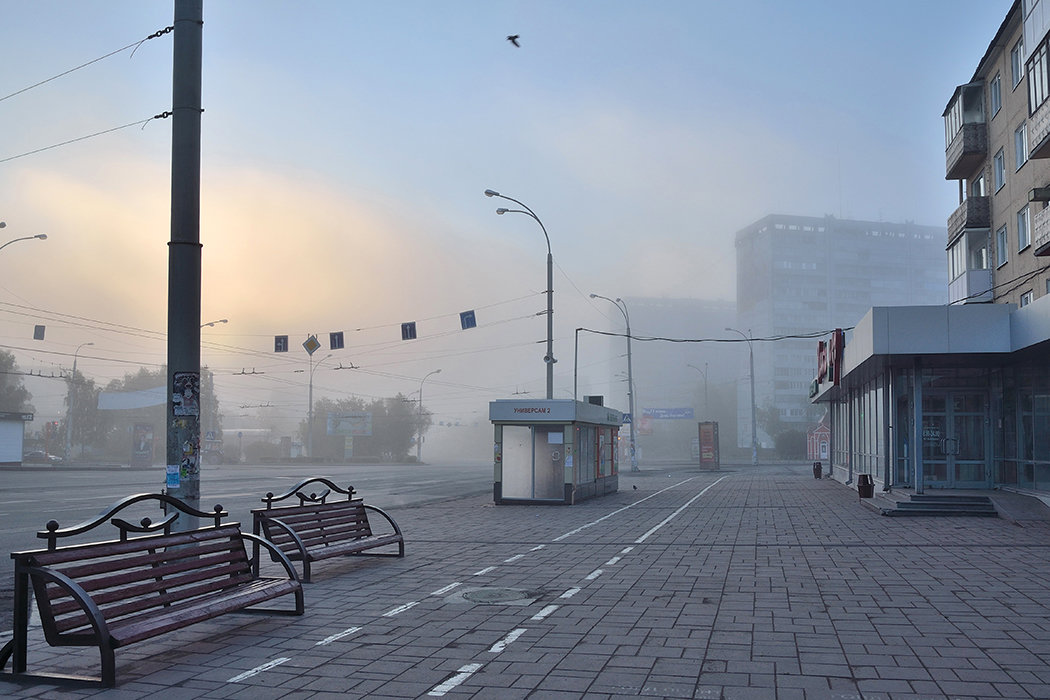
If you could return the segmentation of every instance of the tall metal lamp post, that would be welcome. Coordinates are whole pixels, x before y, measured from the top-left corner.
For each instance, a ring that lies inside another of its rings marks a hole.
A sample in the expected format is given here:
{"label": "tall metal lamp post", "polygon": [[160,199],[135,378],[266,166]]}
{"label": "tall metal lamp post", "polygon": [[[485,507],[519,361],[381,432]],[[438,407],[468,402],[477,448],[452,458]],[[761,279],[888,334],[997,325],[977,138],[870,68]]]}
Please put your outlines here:
{"label": "tall metal lamp post", "polygon": [[628,375],[628,408],[631,418],[629,429],[631,468],[632,472],[639,471],[637,456],[636,443],[634,399],[630,320],[626,302],[619,297],[615,299],[592,293],[589,297],[603,299],[614,304],[624,317],[626,326]]}
{"label": "tall metal lamp post", "polygon": [[312,459],[314,455],[312,447],[313,421],[314,404],[313,401],[313,382],[314,372],[317,367],[326,360],[333,356],[331,352],[323,358],[315,363],[312,361],[312,354],[308,356],[310,365],[309,370],[308,399],[309,403],[308,412],[307,441],[307,456]]}
{"label": "tall metal lamp post", "polygon": [[508,213],[521,213],[531,217],[539,224],[544,234],[548,248],[547,263],[547,349],[544,359],[546,366],[546,398],[549,400],[553,398],[553,366],[556,361],[553,354],[553,261],[549,236],[539,217],[525,204],[517,200],[490,189],[485,189],[484,194],[489,197],[498,197],[518,204],[523,209],[515,209],[497,208],[496,212],[499,216]]}
{"label": "tall metal lamp post", "polygon": [[437,369],[430,372],[423,377],[420,383],[419,395],[418,416],[417,459],[417,464],[421,464],[421,446],[423,438],[423,385],[427,378],[433,375],[441,372],[441,369]]}
{"label": "tall metal lamp post", "polygon": [[701,373],[704,379],[704,420],[708,419],[709,408],[708,397],[708,363],[705,361],[705,368],[701,369],[693,364],[688,364],[687,366]]}
{"label": "tall metal lamp post", "polygon": [[740,334],[748,344],[749,352],[750,376],[751,429],[752,465],[758,465],[757,450],[756,400],[755,397],[755,382],[754,359],[752,341],[749,328],[746,335],[741,331],[737,329],[726,327],[725,330]]}
{"label": "tall metal lamp post", "polygon": [[82,347],[94,345],[93,341],[79,344],[74,353],[74,357],[69,387],[68,413],[67,418],[65,448],[65,456],[66,460],[71,460],[72,456],[72,435],[75,410],[77,360],[79,351]]}

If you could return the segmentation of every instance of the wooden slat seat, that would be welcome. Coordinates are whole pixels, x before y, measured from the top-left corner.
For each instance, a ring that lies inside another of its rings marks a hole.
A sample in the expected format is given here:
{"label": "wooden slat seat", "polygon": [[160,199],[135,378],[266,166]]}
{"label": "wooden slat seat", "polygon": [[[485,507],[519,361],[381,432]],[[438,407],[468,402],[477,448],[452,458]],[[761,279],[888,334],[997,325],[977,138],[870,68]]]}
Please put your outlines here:
{"label": "wooden slat seat", "polygon": [[[302,581],[311,582],[311,562],[339,556],[367,555],[404,557],[404,539],[400,528],[387,513],[354,497],[354,488],[342,489],[325,478],[315,477],[301,482],[286,493],[275,497],[271,492],[263,500],[268,506],[252,511],[254,533],[263,536],[279,548],[290,560],[302,562]],[[370,512],[385,518],[385,532],[374,534],[369,518]],[[305,493],[302,489],[311,482],[322,482],[329,488],[319,496]],[[300,504],[274,508],[273,504],[293,495],[299,496]],[[328,501],[327,497],[332,490],[344,494],[348,499]],[[388,548],[397,545],[397,551],[374,552],[369,550]]]}
{"label": "wooden slat seat", "polygon": [[[219,524],[221,507],[213,514],[197,512],[173,498],[160,494],[144,494],[127,498],[94,521],[61,531],[52,520],[47,531],[37,534],[49,540],[49,549],[12,553],[15,564],[15,638],[0,651],[0,670],[13,657],[12,675],[21,678],[35,678],[26,673],[27,612],[29,589],[34,593],[46,642],[53,646],[98,646],[101,657],[101,678],[94,681],[106,687],[115,686],[115,664],[113,650],[232,612],[264,612],[302,615],[304,608],[302,587],[292,564],[276,546],[241,530],[237,523]],[[146,520],[138,527],[113,518],[112,523],[122,530],[119,540],[57,547],[57,538],[89,531],[126,506],[153,498],[196,516],[215,517],[215,525],[184,532],[170,532],[173,515],[163,522],[164,532],[128,538],[128,532],[148,532],[158,529]],[[266,548],[284,568],[286,577],[259,577],[244,541]],[[291,594],[295,598],[294,608],[259,608],[261,604]],[[66,680],[85,680],[67,675]]]}

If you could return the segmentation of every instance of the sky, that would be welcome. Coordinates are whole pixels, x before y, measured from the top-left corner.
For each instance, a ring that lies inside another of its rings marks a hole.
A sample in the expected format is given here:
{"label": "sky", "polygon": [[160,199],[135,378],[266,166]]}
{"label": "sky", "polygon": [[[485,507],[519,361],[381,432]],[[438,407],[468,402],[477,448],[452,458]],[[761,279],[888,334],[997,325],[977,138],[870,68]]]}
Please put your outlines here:
{"label": "sky", "polygon": [[[489,187],[526,204],[543,221],[554,257],[555,397],[570,398],[576,372],[581,393],[623,393],[619,358],[583,348],[574,364],[575,328],[623,330],[613,304],[587,296],[735,299],[735,232],[769,213],[813,215],[942,226],[957,204],[957,184],[946,180],[942,113],[956,85],[967,83],[1011,4],[1008,0],[887,0],[880,2],[533,0],[360,2],[348,0],[206,0],[204,4],[201,227],[203,277],[201,322],[228,319],[202,331],[202,362],[213,371],[228,426],[266,404],[292,418],[305,416],[311,366],[315,398],[417,396],[426,375],[424,404],[437,421],[485,421],[490,399],[544,395],[546,243],[538,223],[521,214],[496,215],[495,207],[516,205],[482,194]],[[0,0],[0,222],[0,242],[46,232],[47,240],[20,241],[0,251],[0,347],[12,351],[22,370],[58,375],[72,366],[100,384],[165,363],[172,124],[152,117],[171,108],[172,34],[141,41],[172,23],[172,0]],[[58,379],[26,377],[42,419],[60,415],[66,385]],[[312,362],[300,343],[315,332],[323,343]],[[475,309],[479,327],[462,331],[458,313]],[[419,338],[402,342],[400,323],[417,321]],[[343,330],[346,348],[329,352],[328,333]],[[291,352],[274,354],[274,335],[289,335]],[[47,325],[44,341],[32,339],[36,324]],[[645,334],[644,319],[635,319],[632,331]]]}

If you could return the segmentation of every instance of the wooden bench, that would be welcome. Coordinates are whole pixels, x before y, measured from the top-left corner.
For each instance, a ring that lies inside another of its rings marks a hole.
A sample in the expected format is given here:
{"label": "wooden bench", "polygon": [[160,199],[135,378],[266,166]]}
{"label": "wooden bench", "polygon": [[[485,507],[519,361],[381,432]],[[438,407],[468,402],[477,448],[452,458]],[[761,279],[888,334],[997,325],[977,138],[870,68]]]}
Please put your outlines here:
{"label": "wooden bench", "polygon": [[[311,563],[326,558],[349,555],[404,556],[404,541],[400,528],[387,513],[356,498],[353,486],[343,489],[325,477],[314,477],[301,482],[279,496],[269,492],[263,500],[267,507],[253,510],[253,532],[264,537],[280,548],[290,560],[302,562],[302,581],[311,582]],[[381,534],[374,534],[368,516],[369,512],[376,513],[383,517],[388,525]],[[304,491],[305,486],[317,482],[327,487],[320,495]],[[272,505],[296,495],[300,504],[274,508]],[[366,551],[397,544],[398,552],[372,552]],[[327,500],[333,492],[344,495],[345,499]],[[257,554],[254,560],[257,567],[259,560]]]}
{"label": "wooden bench", "polygon": [[[47,540],[47,549],[14,553],[14,638],[0,650],[0,672],[12,658],[12,671],[0,675],[17,680],[27,679],[80,681],[108,687],[116,686],[114,650],[234,611],[302,615],[304,611],[303,589],[293,566],[274,545],[241,531],[237,522],[220,522],[228,514],[218,505],[212,513],[201,512],[166,494],[139,494],[123,499],[93,519],[65,529],[52,519],[37,536]],[[30,585],[35,596],[45,639],[51,646],[98,646],[101,658],[101,678],[27,673],[27,658]],[[260,577],[246,551],[245,540],[267,549],[283,566],[286,577]],[[58,546],[58,539],[86,533],[109,520],[120,531],[116,540]],[[135,525],[115,515],[138,504],[154,505],[149,501],[164,503],[166,515],[155,525],[147,516]],[[173,533],[172,524],[182,515],[213,520],[211,526]],[[259,604],[290,594],[294,596],[294,609],[258,608]]]}

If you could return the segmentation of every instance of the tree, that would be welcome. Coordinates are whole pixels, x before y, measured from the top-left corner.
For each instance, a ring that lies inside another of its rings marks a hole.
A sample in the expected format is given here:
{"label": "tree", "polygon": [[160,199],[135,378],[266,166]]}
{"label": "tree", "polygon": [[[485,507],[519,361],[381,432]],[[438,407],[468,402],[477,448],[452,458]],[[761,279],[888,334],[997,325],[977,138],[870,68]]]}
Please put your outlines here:
{"label": "tree", "polygon": [[[327,435],[327,413],[346,413],[371,412],[372,436],[353,436],[353,453],[355,459],[370,459],[388,461],[403,461],[407,460],[420,424],[417,404],[398,393],[395,397],[375,399],[367,404],[360,398],[343,399],[336,401],[326,398],[314,401],[312,432],[313,458],[341,461],[345,456],[346,435]],[[431,425],[431,414],[423,409],[423,432]],[[300,437],[306,442],[308,426],[305,420],[300,423]]]}
{"label": "tree", "polygon": [[[71,437],[72,445],[80,444],[82,456],[85,445],[101,445],[110,426],[110,420],[105,411],[98,411],[98,396],[101,390],[94,381],[85,378],[78,370],[70,380],[70,391],[66,396],[67,416],[71,396],[73,401],[73,429]],[[64,436],[68,418],[63,418],[60,431]],[[67,459],[72,455],[66,455]]]}
{"label": "tree", "polygon": [[0,350],[0,411],[11,412],[23,412],[33,410],[30,402],[32,398],[30,392],[25,388],[13,354],[7,351]]}

